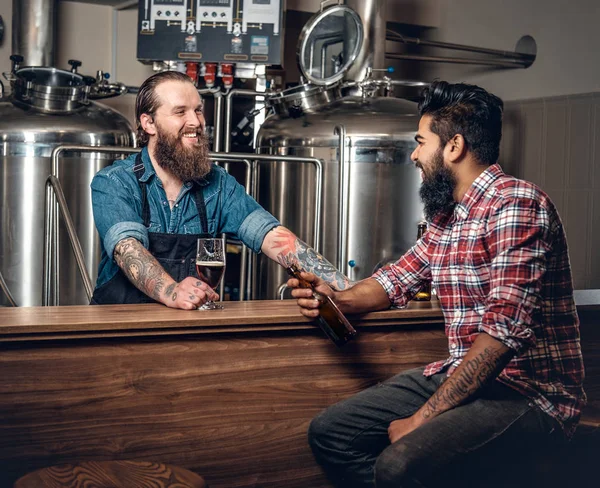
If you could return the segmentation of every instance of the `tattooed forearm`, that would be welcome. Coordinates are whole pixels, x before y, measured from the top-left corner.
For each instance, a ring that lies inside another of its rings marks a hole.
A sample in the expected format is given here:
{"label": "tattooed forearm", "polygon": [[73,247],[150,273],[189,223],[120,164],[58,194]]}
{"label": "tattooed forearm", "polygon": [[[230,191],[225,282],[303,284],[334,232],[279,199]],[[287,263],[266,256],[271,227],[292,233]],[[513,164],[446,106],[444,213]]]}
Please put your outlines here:
{"label": "tattooed forearm", "polygon": [[468,400],[489,382],[496,378],[513,356],[513,352],[503,344],[486,334],[481,333],[474,343],[471,349],[454,373],[441,385],[435,393],[418,412],[425,421],[461,404]]}
{"label": "tattooed forearm", "polygon": [[270,257],[275,260],[282,266],[286,268],[293,264],[295,264],[305,271],[312,273],[329,283],[332,288],[336,290],[343,290],[351,287],[351,282],[327,260],[313,249],[301,240],[285,227],[276,227],[268,236],[268,242],[265,249],[263,245],[263,251]]}
{"label": "tattooed forearm", "polygon": [[169,297],[173,291],[176,284],[171,277],[167,274],[159,263],[141,243],[133,238],[128,238],[119,242],[115,248],[114,253],[114,257],[117,264],[122,270],[130,281],[140,290],[157,301],[161,301],[163,290]]}

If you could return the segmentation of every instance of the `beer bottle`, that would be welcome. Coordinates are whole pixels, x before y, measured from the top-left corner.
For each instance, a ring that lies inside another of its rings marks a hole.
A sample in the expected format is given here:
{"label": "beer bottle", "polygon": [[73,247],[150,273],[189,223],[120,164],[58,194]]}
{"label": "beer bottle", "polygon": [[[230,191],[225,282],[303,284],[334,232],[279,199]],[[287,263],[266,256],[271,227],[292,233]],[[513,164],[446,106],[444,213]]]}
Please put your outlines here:
{"label": "beer bottle", "polygon": [[317,318],[317,323],[329,339],[333,341],[339,348],[356,336],[357,332],[330,297],[322,295],[315,291],[312,285],[308,282],[300,277],[300,270],[294,263],[287,268],[288,275],[298,279],[301,288],[313,288],[313,297],[322,303],[319,309],[320,314]]}
{"label": "beer bottle", "polygon": [[[423,286],[417,294],[413,298],[414,301],[430,301],[432,295],[431,291],[432,286],[430,280],[423,285]],[[418,224],[417,241],[421,239],[425,232],[427,228],[427,224],[425,222],[421,222]]]}

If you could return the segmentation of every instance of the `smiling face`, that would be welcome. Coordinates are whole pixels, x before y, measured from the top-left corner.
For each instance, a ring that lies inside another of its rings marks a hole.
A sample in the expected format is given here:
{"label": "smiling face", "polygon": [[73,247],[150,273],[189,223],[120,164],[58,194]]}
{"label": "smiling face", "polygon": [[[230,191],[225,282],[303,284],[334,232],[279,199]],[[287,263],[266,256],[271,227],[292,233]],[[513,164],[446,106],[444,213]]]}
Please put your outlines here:
{"label": "smiling face", "polygon": [[454,193],[457,183],[456,178],[449,165],[445,163],[444,147],[442,147],[440,137],[430,130],[431,116],[424,115],[419,122],[419,129],[415,138],[417,142],[417,147],[410,156],[415,163],[416,167],[421,170],[422,182],[419,193],[424,205],[425,218],[430,222],[437,214],[449,212],[455,207]]}
{"label": "smiling face", "polygon": [[161,167],[184,182],[200,179],[210,171],[210,162],[208,158],[208,141],[205,134],[205,120],[203,114],[203,103],[196,89],[192,83],[170,80],[159,84],[156,88],[156,94],[159,104],[153,118],[146,114],[142,116],[141,121],[144,129],[149,136],[148,146],[151,153]]}

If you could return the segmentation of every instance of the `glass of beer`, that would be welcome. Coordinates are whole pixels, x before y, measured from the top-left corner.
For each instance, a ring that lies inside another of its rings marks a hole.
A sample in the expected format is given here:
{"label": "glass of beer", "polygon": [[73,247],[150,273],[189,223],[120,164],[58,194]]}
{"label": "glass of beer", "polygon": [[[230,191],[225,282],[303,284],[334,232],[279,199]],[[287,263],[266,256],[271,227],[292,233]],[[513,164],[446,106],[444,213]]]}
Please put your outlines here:
{"label": "glass of beer", "polygon": [[[224,274],[226,263],[224,238],[198,238],[197,243],[196,270],[199,278],[215,290],[218,286]],[[211,299],[197,309],[202,310],[206,310],[223,309],[223,306],[215,303]]]}

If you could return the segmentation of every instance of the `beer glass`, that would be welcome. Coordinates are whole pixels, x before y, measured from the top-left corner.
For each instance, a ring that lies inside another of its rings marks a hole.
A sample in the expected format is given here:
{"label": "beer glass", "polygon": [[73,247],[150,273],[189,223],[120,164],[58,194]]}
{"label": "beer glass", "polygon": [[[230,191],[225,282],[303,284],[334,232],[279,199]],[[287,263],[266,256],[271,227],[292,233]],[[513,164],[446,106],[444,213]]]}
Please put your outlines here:
{"label": "beer glass", "polygon": [[[224,274],[226,263],[224,238],[198,238],[197,243],[196,270],[199,278],[215,290],[218,286]],[[224,307],[210,300],[197,309],[204,310],[224,309]]]}

